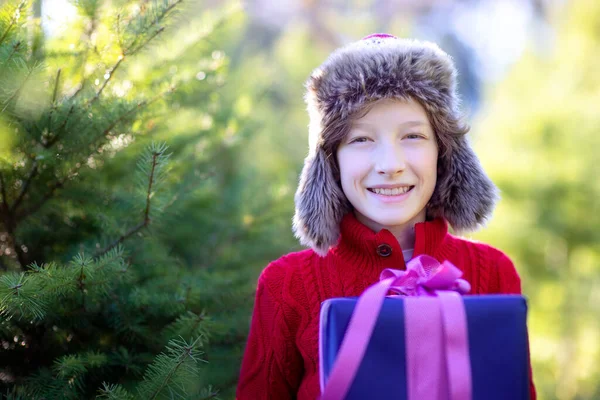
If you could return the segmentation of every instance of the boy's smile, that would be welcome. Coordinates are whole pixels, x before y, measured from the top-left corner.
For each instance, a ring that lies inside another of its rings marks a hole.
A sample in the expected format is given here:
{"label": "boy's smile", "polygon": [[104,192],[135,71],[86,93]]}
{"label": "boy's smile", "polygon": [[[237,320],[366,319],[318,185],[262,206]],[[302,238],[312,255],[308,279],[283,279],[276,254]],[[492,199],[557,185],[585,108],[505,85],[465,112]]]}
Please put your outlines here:
{"label": "boy's smile", "polygon": [[407,198],[409,193],[415,186],[405,186],[391,185],[391,188],[367,188],[368,192],[369,191],[381,201],[386,202],[398,202],[402,201]]}
{"label": "boy's smile", "polygon": [[400,198],[414,188],[414,185],[377,185],[377,186],[366,188],[371,192],[375,194],[387,197],[396,198],[396,197]]}
{"label": "boy's smile", "polygon": [[341,143],[337,152],[341,183],[344,193],[354,208],[355,214],[360,221],[376,232],[383,228],[396,232],[412,228],[414,224],[425,220],[425,208],[435,188],[437,176],[437,166],[438,148],[436,138],[423,107],[418,102],[411,100],[404,101],[387,99],[377,101],[365,115],[354,122],[347,136]]}

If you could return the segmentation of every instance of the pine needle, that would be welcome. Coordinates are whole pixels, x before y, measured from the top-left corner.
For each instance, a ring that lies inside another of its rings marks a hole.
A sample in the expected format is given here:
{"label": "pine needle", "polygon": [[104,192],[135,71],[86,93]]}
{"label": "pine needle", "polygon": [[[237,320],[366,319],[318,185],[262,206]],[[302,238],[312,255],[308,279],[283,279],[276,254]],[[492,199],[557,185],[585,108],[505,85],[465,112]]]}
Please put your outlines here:
{"label": "pine needle", "polygon": [[103,387],[100,391],[100,395],[96,399],[115,400],[133,400],[136,398],[120,385],[108,384],[104,382]]}
{"label": "pine needle", "polygon": [[144,376],[143,382],[139,385],[138,390],[141,398],[151,400],[162,398],[175,397],[179,397],[183,398],[186,394],[185,388],[185,384],[195,380],[199,379],[197,364],[200,360],[201,353],[197,350],[201,342],[201,338],[199,336],[194,342],[189,343],[184,340],[171,340],[168,345],[165,353],[161,353],[148,368]]}

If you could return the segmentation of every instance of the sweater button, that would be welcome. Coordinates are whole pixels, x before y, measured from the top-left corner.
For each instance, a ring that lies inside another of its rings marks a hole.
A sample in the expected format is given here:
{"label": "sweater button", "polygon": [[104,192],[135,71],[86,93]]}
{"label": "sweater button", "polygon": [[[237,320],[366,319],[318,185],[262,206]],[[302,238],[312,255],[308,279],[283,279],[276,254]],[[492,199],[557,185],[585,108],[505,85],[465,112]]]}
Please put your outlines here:
{"label": "sweater button", "polygon": [[378,255],[383,256],[381,257],[386,257],[390,256],[392,252],[392,248],[390,245],[386,244],[382,244],[377,247],[377,251]]}

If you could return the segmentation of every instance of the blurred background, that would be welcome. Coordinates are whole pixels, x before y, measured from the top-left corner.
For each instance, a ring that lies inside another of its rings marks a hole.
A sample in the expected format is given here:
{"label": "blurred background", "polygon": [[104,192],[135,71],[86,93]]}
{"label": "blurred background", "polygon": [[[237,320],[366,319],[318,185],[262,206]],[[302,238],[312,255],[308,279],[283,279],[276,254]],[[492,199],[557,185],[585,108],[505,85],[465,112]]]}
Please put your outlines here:
{"label": "blurred background", "polygon": [[[141,116],[109,140],[111,154],[90,158],[73,184],[65,184],[28,225],[12,234],[27,248],[27,262],[67,261],[88,244],[93,247],[97,236],[118,236],[119,229],[105,230],[104,219],[114,220],[119,228],[135,206],[127,203],[132,164],[150,141],[163,140],[173,153],[166,194],[170,206],[143,242],[138,238],[129,244],[133,264],[161,269],[167,278],[186,273],[188,285],[174,278],[173,285],[195,293],[194,308],[203,310],[210,319],[200,373],[219,393],[220,398],[233,399],[252,309],[256,279],[268,262],[300,247],[292,235],[293,197],[302,163],[308,149],[308,118],[303,100],[303,82],[333,49],[377,31],[434,41],[454,57],[459,71],[459,87],[472,128],[470,138],[486,170],[500,188],[502,199],[488,227],[470,237],[503,249],[516,263],[530,307],[529,326],[534,377],[540,400],[600,399],[600,73],[600,2],[593,0],[249,0],[244,3],[215,0],[183,2],[173,21],[150,48],[139,52],[114,72],[108,62],[95,70],[78,45],[91,40],[101,60],[103,32],[90,28],[91,15],[81,11],[91,3],[102,12],[120,7],[132,7],[133,2],[42,0],[32,2],[28,21],[41,27],[30,41],[39,41],[48,76],[53,77],[64,62],[80,66],[84,73],[62,71],[64,96],[74,93],[81,78],[100,88],[106,73],[115,76],[105,88],[110,98],[128,98],[160,91],[160,82],[176,85],[174,93],[154,106],[152,116]],[[19,269],[10,232],[0,235],[4,271]],[[2,132],[0,153],[11,154],[11,136]]]}

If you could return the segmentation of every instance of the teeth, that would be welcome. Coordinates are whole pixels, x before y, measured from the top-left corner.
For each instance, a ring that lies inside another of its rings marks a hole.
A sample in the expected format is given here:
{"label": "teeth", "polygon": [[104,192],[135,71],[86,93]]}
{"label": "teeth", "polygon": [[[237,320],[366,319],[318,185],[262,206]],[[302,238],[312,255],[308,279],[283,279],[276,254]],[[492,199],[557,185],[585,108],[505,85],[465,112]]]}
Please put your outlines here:
{"label": "teeth", "polygon": [[396,195],[403,194],[409,191],[411,187],[403,187],[399,188],[387,189],[374,188],[371,190],[377,194],[385,195],[390,196]]}

